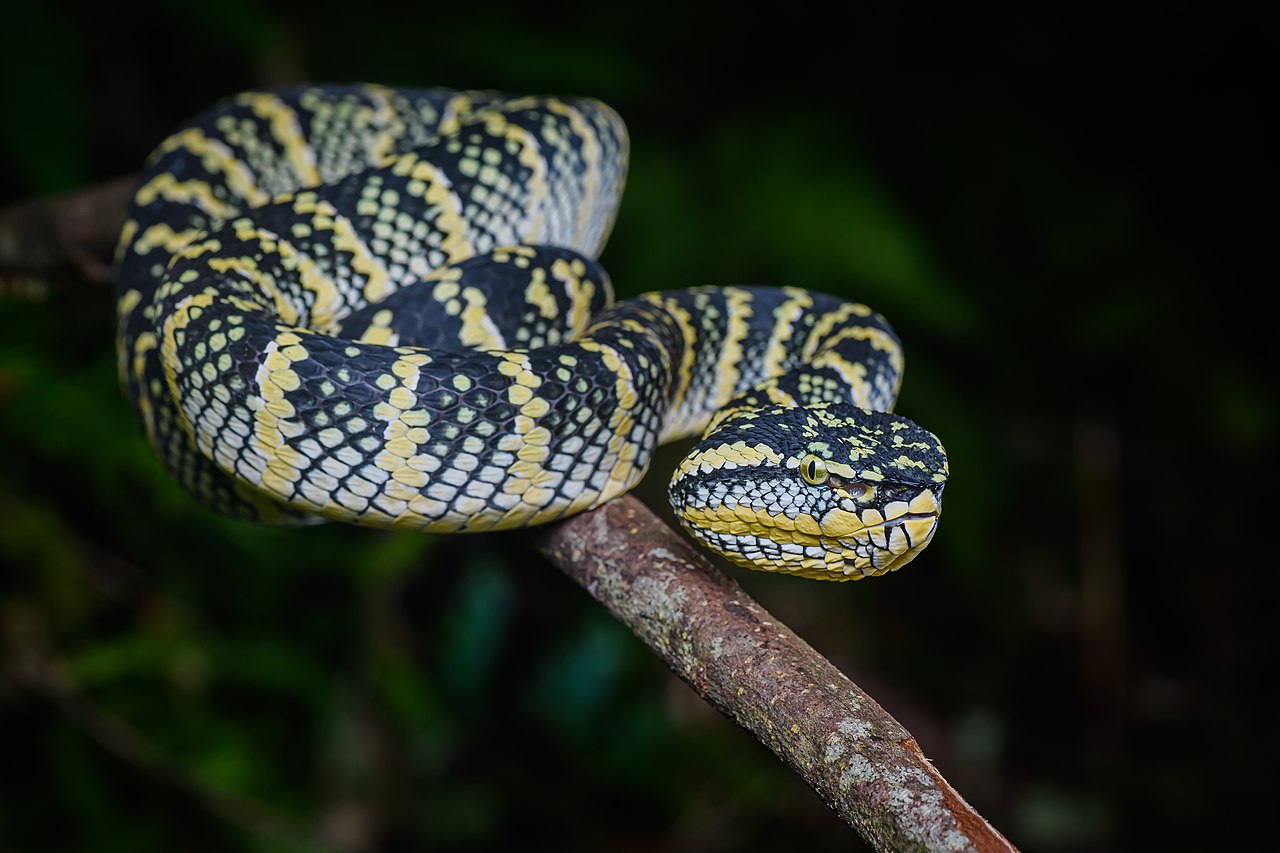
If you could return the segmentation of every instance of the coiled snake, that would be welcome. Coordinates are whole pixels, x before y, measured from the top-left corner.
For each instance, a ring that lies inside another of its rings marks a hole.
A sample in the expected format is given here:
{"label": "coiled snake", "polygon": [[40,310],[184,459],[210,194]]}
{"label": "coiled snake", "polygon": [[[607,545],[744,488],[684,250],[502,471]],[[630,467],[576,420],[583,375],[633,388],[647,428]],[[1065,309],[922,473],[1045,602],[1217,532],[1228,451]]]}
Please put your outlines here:
{"label": "coiled snake", "polygon": [[889,412],[901,383],[902,348],[884,319],[863,306],[797,288],[711,287],[651,293],[610,306],[609,278],[595,261],[611,229],[625,177],[629,140],[615,112],[597,101],[363,86],[325,86],[246,93],[215,106],[162,143],[150,160],[120,241],[118,352],[122,381],[154,450],[179,482],[209,507],[236,517],[286,525],[322,519],[437,532],[481,531],[540,524],[594,507],[635,486],[659,443],[708,431],[676,470],[668,492],[680,522],[701,542],[739,565],[818,578],[851,579],[898,569],[921,551],[936,528],[948,463],[934,435]]}

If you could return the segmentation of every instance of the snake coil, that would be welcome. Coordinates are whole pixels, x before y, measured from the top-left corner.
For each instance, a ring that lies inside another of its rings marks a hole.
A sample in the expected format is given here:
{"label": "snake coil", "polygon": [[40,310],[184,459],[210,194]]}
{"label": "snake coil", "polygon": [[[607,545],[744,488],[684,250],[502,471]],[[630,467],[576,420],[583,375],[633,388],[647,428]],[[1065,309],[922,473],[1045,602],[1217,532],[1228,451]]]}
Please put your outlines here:
{"label": "snake coil", "polygon": [[540,524],[597,506],[637,484],[659,442],[703,435],[675,472],[668,493],[682,523],[701,542],[739,565],[818,578],[852,579],[896,569],[920,553],[935,531],[948,464],[938,439],[890,410],[901,382],[902,350],[887,321],[864,306],[798,288],[710,287],[650,293],[612,305],[610,279],[596,261],[614,222],[626,173],[628,139],[619,116],[599,101],[367,86],[324,86],[245,93],[214,106],[164,141],[150,159],[120,239],[117,343],[122,382],[153,449],[175,477],[206,506],[235,517],[285,525],[323,520],[441,532],[492,530]]}

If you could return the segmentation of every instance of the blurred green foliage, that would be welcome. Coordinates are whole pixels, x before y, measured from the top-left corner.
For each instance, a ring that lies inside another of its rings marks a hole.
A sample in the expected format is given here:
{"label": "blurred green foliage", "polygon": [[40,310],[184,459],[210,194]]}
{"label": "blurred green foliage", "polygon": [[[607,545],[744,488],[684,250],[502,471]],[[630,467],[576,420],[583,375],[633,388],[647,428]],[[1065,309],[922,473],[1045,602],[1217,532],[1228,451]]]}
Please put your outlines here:
{"label": "blurred green foliage", "polygon": [[[398,4],[216,2],[29,5],[6,11],[0,37],[0,200],[7,202],[130,172],[178,121],[220,96],[254,86],[314,79],[594,94],[618,108],[633,132],[632,174],[617,229],[603,259],[622,294],[699,284],[788,283],[850,295],[886,313],[905,341],[909,367],[899,410],[942,436],[953,462],[941,532],[927,554],[898,576],[840,587],[739,573],[743,585],[899,716],[954,785],[1027,850],[1190,849],[1247,837],[1263,812],[1268,770],[1251,762],[1268,718],[1251,693],[1271,667],[1267,567],[1252,501],[1267,490],[1279,412],[1257,293],[1274,278],[1260,211],[1276,167],[1261,135],[1261,34],[1247,22],[1171,7],[1157,12],[955,7],[926,21],[858,7],[852,25],[774,9],[769,15],[669,9],[402,6]],[[282,531],[238,525],[200,511],[155,464],[117,391],[108,290],[79,286],[0,298],[0,848],[20,850],[338,850],[505,847],[542,841],[573,849],[838,849],[853,836],[767,752],[703,705],[628,633],[512,536],[434,538],[335,527]],[[640,493],[659,507],[671,450]]]}

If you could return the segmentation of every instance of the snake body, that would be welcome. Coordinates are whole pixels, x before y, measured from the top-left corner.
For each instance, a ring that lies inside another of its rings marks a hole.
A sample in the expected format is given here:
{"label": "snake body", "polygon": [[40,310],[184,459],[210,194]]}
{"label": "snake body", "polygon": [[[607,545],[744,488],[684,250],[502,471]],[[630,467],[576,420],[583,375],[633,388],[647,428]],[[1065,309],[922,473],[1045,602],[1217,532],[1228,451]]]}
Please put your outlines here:
{"label": "snake body", "polygon": [[936,436],[890,413],[902,378],[902,349],[887,321],[864,306],[799,288],[707,287],[650,293],[615,304],[598,257],[614,221],[626,173],[628,139],[618,115],[598,101],[366,86],[325,86],[245,93],[200,114],[159,146],[147,165],[119,244],[118,344],[121,379],[153,449],[185,488],[214,510],[243,519],[290,525],[322,520],[438,532],[497,530],[543,523],[594,507],[630,489],[641,479],[659,442],[703,435],[674,473],[669,492],[678,519],[698,540],[739,565],[820,578],[853,579],[898,568],[919,553],[935,531],[948,464]]}

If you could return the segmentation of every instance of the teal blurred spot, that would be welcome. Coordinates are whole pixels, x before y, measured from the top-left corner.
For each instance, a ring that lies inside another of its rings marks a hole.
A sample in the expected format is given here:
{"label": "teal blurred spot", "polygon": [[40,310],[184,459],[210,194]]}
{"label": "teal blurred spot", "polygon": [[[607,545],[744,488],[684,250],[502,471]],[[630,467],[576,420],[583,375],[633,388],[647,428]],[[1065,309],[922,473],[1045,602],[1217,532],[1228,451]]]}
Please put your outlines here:
{"label": "teal blurred spot", "polygon": [[1017,837],[1022,845],[1044,850],[1072,850],[1104,833],[1111,822],[1105,803],[1098,793],[1075,791],[1045,785],[1026,792],[1015,814],[1015,831],[1012,837]]}
{"label": "teal blurred spot", "polygon": [[507,635],[514,605],[514,591],[501,560],[494,553],[482,551],[469,565],[460,578],[451,602],[445,609],[440,630],[440,648],[442,659],[442,679],[455,694],[472,698],[490,684],[497,661],[507,643]]}
{"label": "teal blurred spot", "polygon": [[533,681],[530,703],[547,726],[570,742],[593,741],[600,735],[592,727],[603,715],[619,684],[630,648],[637,642],[616,623],[599,616],[592,615],[585,618],[577,633],[548,655]]}

